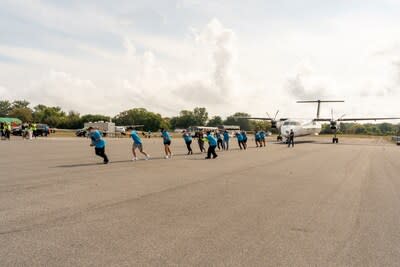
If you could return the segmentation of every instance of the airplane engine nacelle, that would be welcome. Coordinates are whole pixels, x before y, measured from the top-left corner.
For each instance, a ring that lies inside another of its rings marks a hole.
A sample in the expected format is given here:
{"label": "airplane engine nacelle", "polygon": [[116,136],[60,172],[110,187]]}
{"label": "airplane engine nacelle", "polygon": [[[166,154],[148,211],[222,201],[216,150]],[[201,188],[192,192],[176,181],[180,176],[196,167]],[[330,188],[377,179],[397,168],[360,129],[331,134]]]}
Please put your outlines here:
{"label": "airplane engine nacelle", "polygon": [[336,121],[331,121],[330,123],[330,127],[332,130],[336,130],[337,129],[337,125]]}

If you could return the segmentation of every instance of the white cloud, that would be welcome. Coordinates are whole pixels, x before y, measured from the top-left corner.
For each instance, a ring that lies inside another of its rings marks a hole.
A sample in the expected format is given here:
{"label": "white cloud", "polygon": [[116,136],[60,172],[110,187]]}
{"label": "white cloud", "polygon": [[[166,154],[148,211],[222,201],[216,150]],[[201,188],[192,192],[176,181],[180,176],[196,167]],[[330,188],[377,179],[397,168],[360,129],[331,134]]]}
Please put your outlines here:
{"label": "white cloud", "polygon": [[[138,1],[134,3],[129,1],[118,4],[83,2],[48,3],[40,1],[5,1],[0,4],[0,8],[17,19],[1,18],[11,29],[18,28],[19,35],[9,33],[0,27],[0,63],[1,97],[24,98],[35,102],[61,106],[66,109],[74,109],[84,112],[96,112],[111,115],[128,108],[143,107],[171,116],[183,108],[189,109],[195,106],[206,106],[211,113],[229,114],[235,111],[244,111],[258,116],[279,109],[283,114],[291,116],[306,116],[314,113],[307,107],[292,108],[296,99],[343,98],[348,102],[339,109],[361,116],[368,112],[359,105],[375,106],[378,101],[387,101],[385,107],[378,106],[375,111],[392,109],[396,113],[397,104],[392,104],[392,98],[398,95],[400,86],[399,45],[398,29],[399,22],[396,9],[375,10],[357,1],[326,4],[312,0],[302,3],[302,16],[287,15],[285,7],[277,2],[267,1],[243,4],[237,1],[231,4],[238,8],[227,10],[222,3],[213,3],[206,7],[195,1],[178,1],[174,4],[154,5]],[[132,15],[143,7],[147,15],[155,14],[157,22],[154,26],[151,17],[141,19]],[[16,59],[16,62],[1,62],[1,55]],[[394,2],[386,1],[385,6],[397,6]],[[32,38],[24,38],[25,33],[32,33]],[[26,25],[19,24],[14,21],[26,21]]]}

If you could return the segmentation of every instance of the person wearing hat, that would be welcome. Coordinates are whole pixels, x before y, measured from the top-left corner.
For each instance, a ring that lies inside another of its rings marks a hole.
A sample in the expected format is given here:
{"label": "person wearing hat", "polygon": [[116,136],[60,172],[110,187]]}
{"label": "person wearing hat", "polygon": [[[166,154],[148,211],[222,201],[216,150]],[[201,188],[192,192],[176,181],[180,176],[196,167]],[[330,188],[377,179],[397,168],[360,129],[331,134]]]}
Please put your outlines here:
{"label": "person wearing hat", "polygon": [[106,143],[102,137],[102,135],[99,130],[98,130],[93,127],[89,127],[88,129],[89,131],[89,135],[92,141],[90,145],[95,147],[95,154],[98,156],[103,158],[103,163],[106,164],[110,161],[105,153],[105,147]]}
{"label": "person wearing hat", "polygon": [[215,150],[217,146],[217,139],[212,135],[210,131],[207,131],[207,138],[209,145],[207,153],[207,157],[204,159],[211,159],[211,154],[213,157],[213,159],[217,158],[218,156],[215,151]]}

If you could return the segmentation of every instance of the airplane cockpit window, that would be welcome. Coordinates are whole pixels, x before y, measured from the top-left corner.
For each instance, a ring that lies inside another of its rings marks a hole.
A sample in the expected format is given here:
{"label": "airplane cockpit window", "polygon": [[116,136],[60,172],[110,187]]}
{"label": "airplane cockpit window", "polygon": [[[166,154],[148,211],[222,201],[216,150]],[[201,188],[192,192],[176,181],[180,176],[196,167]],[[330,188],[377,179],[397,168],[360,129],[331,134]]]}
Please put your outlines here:
{"label": "airplane cockpit window", "polygon": [[291,126],[298,126],[302,125],[298,122],[294,121],[287,121],[282,125],[286,126],[290,125]]}
{"label": "airplane cockpit window", "polygon": [[288,125],[293,126],[301,126],[301,123],[296,121],[287,121],[282,125],[286,126],[290,126]]}

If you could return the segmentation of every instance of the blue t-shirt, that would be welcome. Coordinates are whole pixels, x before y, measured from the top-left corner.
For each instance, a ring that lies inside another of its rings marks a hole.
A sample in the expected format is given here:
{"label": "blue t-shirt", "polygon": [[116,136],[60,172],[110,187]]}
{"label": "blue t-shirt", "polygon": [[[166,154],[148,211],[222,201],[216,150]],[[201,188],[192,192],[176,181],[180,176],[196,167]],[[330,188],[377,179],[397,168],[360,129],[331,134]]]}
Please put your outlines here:
{"label": "blue t-shirt", "polygon": [[132,130],[134,131],[131,131],[131,137],[135,144],[142,144],[141,138],[139,136],[136,131]]}
{"label": "blue t-shirt", "polygon": [[90,136],[92,141],[92,144],[94,144],[96,148],[101,148],[105,147],[106,142],[102,139],[101,133],[97,130],[96,130],[92,132],[91,132]]}
{"label": "blue t-shirt", "polygon": [[241,140],[246,141],[247,141],[247,136],[245,132],[243,132],[241,134],[243,139]]}
{"label": "blue t-shirt", "polygon": [[183,133],[183,138],[185,141],[187,143],[193,140],[192,139],[192,138],[190,134],[186,133],[184,135]]}
{"label": "blue t-shirt", "polygon": [[243,141],[243,137],[242,134],[238,133],[236,135],[238,141]]}
{"label": "blue t-shirt", "polygon": [[230,137],[228,132],[224,132],[223,135],[225,141],[228,141]]}
{"label": "blue t-shirt", "polygon": [[207,137],[208,141],[210,146],[216,146],[217,144],[217,139],[215,138],[210,134],[208,134]]}
{"label": "blue t-shirt", "polygon": [[165,142],[167,142],[171,140],[171,138],[168,132],[167,131],[163,131],[162,134],[164,141]]}
{"label": "blue t-shirt", "polygon": [[260,140],[261,138],[261,136],[259,132],[258,131],[255,135],[256,140]]}
{"label": "blue t-shirt", "polygon": [[264,131],[261,131],[260,134],[260,138],[263,138],[261,139],[265,138],[265,134],[266,135]]}

